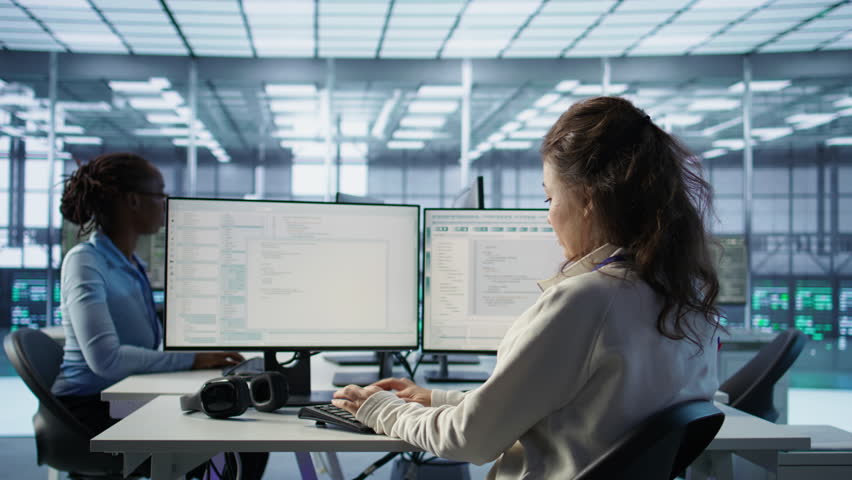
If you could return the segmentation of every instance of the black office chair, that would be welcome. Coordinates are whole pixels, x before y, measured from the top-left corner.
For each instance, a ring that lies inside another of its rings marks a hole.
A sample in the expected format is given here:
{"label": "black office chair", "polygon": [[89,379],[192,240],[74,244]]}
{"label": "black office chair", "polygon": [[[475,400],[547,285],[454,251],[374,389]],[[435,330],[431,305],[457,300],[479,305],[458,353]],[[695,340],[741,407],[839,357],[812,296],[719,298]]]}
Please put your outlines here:
{"label": "black office chair", "polygon": [[711,442],[721,427],[725,415],[708,401],[698,400],[677,404],[653,415],[623,436],[619,442],[581,471],[573,480],[625,480],[632,479],[655,480],[670,480],[681,474]]}
{"label": "black office chair", "polygon": [[723,382],[719,389],[728,394],[730,406],[772,422],[776,421],[780,415],[773,405],[774,387],[776,383],[792,365],[802,351],[807,341],[807,336],[799,330],[792,328],[785,331],[780,332],[772,342],[762,348],[755,357],[729,378]]}
{"label": "black office chair", "polygon": [[41,331],[24,328],[9,333],[4,340],[4,349],[12,365],[39,401],[39,408],[33,419],[37,452],[37,464],[45,464],[57,470],[69,472],[69,478],[74,479],[92,478],[117,480],[122,478],[122,456],[103,453],[93,453],[89,451],[89,442],[95,433],[74,417],[51,392],[51,388],[59,371],[63,353],[62,349],[56,342]]}

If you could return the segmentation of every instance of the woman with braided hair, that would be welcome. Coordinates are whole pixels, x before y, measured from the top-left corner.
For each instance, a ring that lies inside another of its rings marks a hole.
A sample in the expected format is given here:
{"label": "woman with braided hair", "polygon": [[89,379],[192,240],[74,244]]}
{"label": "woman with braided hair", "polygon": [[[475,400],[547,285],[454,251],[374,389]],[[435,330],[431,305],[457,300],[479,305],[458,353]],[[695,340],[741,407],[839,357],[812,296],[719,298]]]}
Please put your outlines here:
{"label": "woman with braided hair", "polygon": [[[102,155],[83,165],[65,180],[60,209],[64,218],[81,227],[80,236],[91,232],[89,239],[71,249],[63,259],[61,273],[62,304],[61,310],[66,337],[63,361],[52,391],[75,417],[98,433],[118,421],[109,416],[108,404],[100,400],[101,391],[132,374],[199,369],[218,368],[243,361],[242,356],[235,352],[186,353],[161,351],[163,330],[155,311],[152,292],[145,270],[145,266],[134,252],[140,236],[158,232],[164,223],[165,204],[164,181],[158,169],[143,157],[130,153],[111,153]],[[261,478],[268,454],[252,454],[261,456],[248,462],[258,473],[243,478]]]}

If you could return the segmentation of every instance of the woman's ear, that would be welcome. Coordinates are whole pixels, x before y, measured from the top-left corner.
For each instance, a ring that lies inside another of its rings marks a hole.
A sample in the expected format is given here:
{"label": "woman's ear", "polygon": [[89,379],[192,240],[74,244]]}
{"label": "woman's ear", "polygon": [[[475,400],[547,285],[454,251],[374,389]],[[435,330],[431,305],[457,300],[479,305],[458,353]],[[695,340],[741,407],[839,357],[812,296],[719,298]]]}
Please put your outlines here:
{"label": "woman's ear", "polygon": [[138,210],[141,204],[139,195],[138,195],[134,193],[128,193],[127,198],[128,206],[133,210]]}
{"label": "woman's ear", "polygon": [[583,217],[587,219],[590,215],[593,209],[593,205],[591,201],[592,200],[587,200],[585,205],[583,209]]}

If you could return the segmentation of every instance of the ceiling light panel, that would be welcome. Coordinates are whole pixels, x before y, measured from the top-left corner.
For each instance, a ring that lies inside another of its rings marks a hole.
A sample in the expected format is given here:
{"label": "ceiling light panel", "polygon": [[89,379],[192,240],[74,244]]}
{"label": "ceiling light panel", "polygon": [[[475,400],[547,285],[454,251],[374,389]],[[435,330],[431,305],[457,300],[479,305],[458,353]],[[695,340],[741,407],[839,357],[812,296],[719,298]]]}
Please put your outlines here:
{"label": "ceiling light panel", "polygon": [[626,13],[650,11],[661,12],[673,12],[682,8],[690,2],[690,0],[654,0],[656,1],[648,2],[624,2],[620,4],[617,9],[617,13]]}
{"label": "ceiling light panel", "polygon": [[573,1],[561,2],[551,1],[544,5],[540,11],[540,15],[561,15],[565,16],[599,14],[609,11],[616,2],[613,0],[595,0],[597,1],[571,2]]}
{"label": "ceiling light panel", "polygon": [[211,49],[220,48],[224,50],[238,50],[250,48],[247,38],[231,37],[190,37],[189,42],[193,49]]}
{"label": "ceiling light panel", "polygon": [[189,53],[183,45],[178,46],[144,47],[133,47],[133,52],[139,54],[162,55],[176,55],[180,56],[187,55]]}
{"label": "ceiling light panel", "polygon": [[385,58],[436,58],[437,54],[437,48],[433,49],[425,50],[392,49],[383,48],[380,54],[380,57]]}
{"label": "ceiling light panel", "polygon": [[590,34],[599,35],[612,35],[624,37],[629,36],[636,38],[653,30],[656,26],[656,24],[623,24],[617,24],[610,22],[603,22],[592,30]]}
{"label": "ceiling light panel", "polygon": [[25,42],[29,41],[40,42],[46,42],[55,43],[52,37],[44,31],[40,31],[38,32],[3,32],[0,35],[0,39],[6,43],[15,42]]}
{"label": "ceiling light panel", "polygon": [[783,32],[793,27],[800,22],[796,21],[768,22],[756,22],[744,21],[731,27],[724,32],[723,36],[747,35],[752,34],[775,34]]}
{"label": "ceiling light panel", "polygon": [[591,25],[599,19],[601,15],[566,15],[562,14],[558,15],[551,15],[539,14],[530,21],[527,28],[557,28],[564,27],[568,28],[587,27]]}
{"label": "ceiling light panel", "polygon": [[405,41],[414,40],[437,41],[443,41],[447,34],[445,29],[438,30],[434,29],[413,29],[407,28],[403,29],[388,29],[385,33],[385,42],[390,41]]}
{"label": "ceiling light panel", "polygon": [[393,15],[435,15],[439,14],[448,15],[457,15],[466,2],[463,0],[443,0],[441,1],[417,2],[405,2],[399,1],[395,2],[393,9]]}
{"label": "ceiling light panel", "polygon": [[700,0],[690,7],[693,10],[708,10],[731,9],[737,9],[750,10],[755,8],[772,2],[772,0]]}
{"label": "ceiling light panel", "polygon": [[142,23],[144,24],[132,24],[122,23],[113,25],[120,34],[125,35],[132,35],[154,37],[160,37],[166,35],[177,35],[176,31],[170,23],[163,22],[162,24]]}
{"label": "ceiling light panel", "polygon": [[699,11],[691,10],[683,13],[674,19],[672,23],[676,25],[681,24],[714,24],[720,27],[743,16],[749,10],[739,10],[735,11],[725,10],[709,10]]}
{"label": "ceiling light panel", "polygon": [[825,7],[821,6],[789,7],[778,7],[770,6],[757,12],[749,17],[748,21],[781,20],[797,20],[801,21],[811,17],[825,10]]}
{"label": "ceiling light panel", "polygon": [[368,16],[354,16],[328,15],[319,17],[319,27],[321,31],[325,29],[351,28],[354,24],[361,28],[370,29],[368,28],[380,29],[383,27],[385,18],[384,14],[380,15]]}
{"label": "ceiling light panel", "polygon": [[458,108],[458,101],[436,101],[416,100],[409,103],[408,110],[412,113],[431,113],[429,114],[437,113],[446,114],[455,112]]}
{"label": "ceiling light panel", "polygon": [[18,0],[19,4],[30,9],[37,8],[51,8],[58,7],[84,9],[90,7],[86,1],[87,0]]}
{"label": "ceiling light panel", "polygon": [[29,19],[23,19],[9,20],[2,17],[5,13],[3,10],[0,10],[0,32],[12,31],[25,32],[36,32],[43,31],[41,27],[36,23]]}
{"label": "ceiling light panel", "polygon": [[237,2],[227,1],[205,1],[201,2],[193,0],[167,0],[167,3],[172,12],[178,13],[191,12],[215,12],[233,14],[239,14],[239,9]]}
{"label": "ceiling light panel", "polygon": [[808,41],[806,42],[774,42],[759,49],[759,52],[763,53],[784,52],[793,52],[810,51],[815,49],[822,43],[815,41]]}
{"label": "ceiling light panel", "polygon": [[[838,34],[830,31],[829,32],[821,31],[808,31],[796,30],[785,35],[778,40],[782,42],[787,41],[811,41],[820,42],[832,39]],[[850,20],[850,25],[852,28],[852,20]]]}
{"label": "ceiling light panel", "polygon": [[161,47],[166,48],[174,48],[183,47],[181,40],[175,35],[168,35],[170,36],[158,37],[144,37],[130,36],[132,37],[125,36],[124,39],[133,49],[140,48],[157,48]]}
{"label": "ceiling light panel", "polygon": [[514,1],[510,0],[472,0],[468,5],[463,16],[494,16],[499,15],[524,16],[528,16],[534,12],[542,3],[538,0],[518,0]]}
{"label": "ceiling light panel", "polygon": [[212,14],[193,12],[186,12],[181,14],[175,13],[174,15],[182,30],[190,26],[229,26],[239,26],[243,25],[242,19],[239,15],[231,14]]}
{"label": "ceiling light panel", "polygon": [[614,25],[647,25],[652,26],[657,25],[667,18],[664,16],[656,12],[646,13],[632,13],[628,14],[616,12],[608,15],[603,19],[609,24]]}
{"label": "ceiling light panel", "polygon": [[151,10],[161,11],[162,9],[159,0],[136,0],[130,3],[125,0],[91,0],[100,10]]}
{"label": "ceiling light panel", "polygon": [[428,16],[422,17],[393,15],[388,23],[388,30],[399,29],[435,29],[447,31],[456,21],[456,16]]}
{"label": "ceiling light panel", "polygon": [[424,52],[436,53],[443,43],[443,40],[418,41],[414,40],[400,41],[391,41],[386,38],[382,45],[382,54],[393,52],[404,52],[409,50],[415,52],[419,51]]}
{"label": "ceiling light panel", "polygon": [[156,12],[115,11],[114,11],[104,12],[104,16],[113,24],[119,23],[136,24],[170,24],[167,16],[162,11]]}
{"label": "ceiling light panel", "polygon": [[527,39],[517,39],[510,46],[510,50],[529,50],[533,51],[540,50],[555,50],[557,53],[571,44],[574,39],[556,40],[543,40],[537,39],[533,40]]}
{"label": "ceiling light panel", "polygon": [[350,1],[322,0],[319,4],[319,12],[320,16],[329,15],[351,15],[355,16],[366,15],[382,15],[386,14],[388,7],[388,0]]}
{"label": "ceiling light panel", "polygon": [[541,40],[553,40],[572,39],[584,33],[587,29],[587,27],[566,27],[562,28],[548,27],[542,27],[532,28],[528,26],[520,34],[518,39]]}

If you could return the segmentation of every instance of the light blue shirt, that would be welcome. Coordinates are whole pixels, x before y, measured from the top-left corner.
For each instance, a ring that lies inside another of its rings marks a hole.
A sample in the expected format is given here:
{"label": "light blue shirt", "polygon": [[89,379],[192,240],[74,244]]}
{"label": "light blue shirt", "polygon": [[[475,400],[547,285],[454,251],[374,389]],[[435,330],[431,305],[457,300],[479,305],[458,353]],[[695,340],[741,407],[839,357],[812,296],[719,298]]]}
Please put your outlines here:
{"label": "light blue shirt", "polygon": [[76,396],[95,395],[111,385],[133,374],[186,370],[192,367],[194,353],[161,352],[162,328],[156,314],[151,289],[141,261],[134,253],[135,265],[125,257],[105,233],[99,231],[92,234],[90,238],[71,249],[64,258],[61,271],[61,311],[66,338],[62,366],[51,391],[58,396],[72,395]]}

